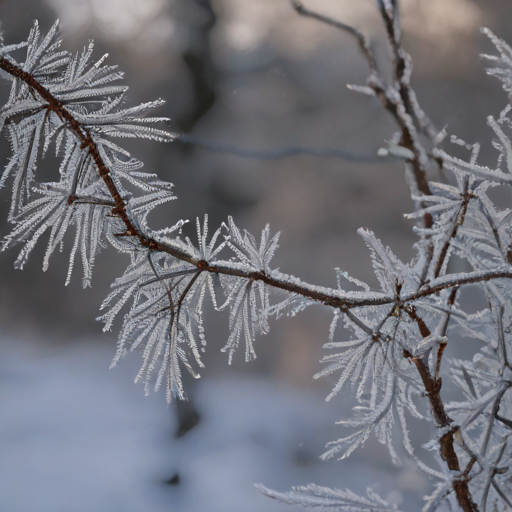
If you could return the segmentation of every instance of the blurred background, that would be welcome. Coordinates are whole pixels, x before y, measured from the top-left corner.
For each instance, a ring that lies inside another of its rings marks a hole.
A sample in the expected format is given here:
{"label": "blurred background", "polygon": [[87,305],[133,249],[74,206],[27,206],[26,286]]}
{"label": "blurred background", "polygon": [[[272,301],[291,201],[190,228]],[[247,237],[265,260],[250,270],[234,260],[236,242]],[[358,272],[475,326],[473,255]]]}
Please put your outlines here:
{"label": "blurred background", "polygon": [[[94,318],[111,282],[125,270],[126,258],[108,250],[98,260],[93,287],[82,291],[80,275],[64,288],[68,253],[55,256],[47,273],[41,272],[43,243],[23,272],[13,271],[14,252],[0,257],[0,410],[0,509],[11,512],[272,511],[292,509],[259,496],[252,486],[255,481],[279,490],[312,482],[362,492],[368,484],[404,510],[418,510],[421,497],[429,491],[429,482],[406,463],[394,468],[385,449],[372,438],[347,461],[319,461],[325,443],[347,434],[333,423],[350,413],[351,400],[342,396],[327,404],[323,400],[337,378],[314,381],[331,317],[327,309],[313,306],[297,317],[272,322],[270,334],[257,340],[258,360],[245,364],[241,350],[230,367],[220,350],[227,338],[227,314],[206,314],[209,346],[201,381],[186,381],[190,402],[166,407],[164,394],[144,398],[142,386],[132,384],[141,356],[134,354],[109,373],[108,366],[115,352],[116,333],[104,334]],[[185,136],[171,145],[127,140],[122,145],[145,163],[146,169],[174,183],[178,199],[151,217],[156,228],[208,213],[212,229],[232,214],[237,224],[257,235],[267,222],[282,235],[274,266],[316,284],[334,286],[336,266],[376,286],[367,251],[355,231],[362,226],[370,228],[405,261],[412,257],[415,238],[403,214],[412,208],[401,163],[376,159],[376,154],[397,128],[378,103],[348,90],[346,84],[365,84],[366,68],[350,36],[298,16],[286,0],[0,0],[0,18],[6,44],[24,40],[36,18],[45,32],[58,16],[66,50],[78,51],[94,38],[97,59],[104,53],[124,71],[130,105],[162,97],[168,103],[156,114],[171,117],[170,129]],[[485,117],[499,114],[507,99],[496,80],[486,77],[479,53],[494,51],[478,29],[486,25],[503,38],[512,40],[512,3],[502,0],[402,0],[404,45],[414,58],[414,84],[421,104],[437,125],[469,142],[483,141],[482,161],[495,159]],[[358,27],[371,38],[382,69],[387,70],[391,61],[373,0],[311,0],[305,5]],[[3,190],[0,202],[1,233],[7,234],[8,190]],[[350,158],[309,155],[307,149],[350,153]],[[428,440],[428,426],[414,428],[417,444]],[[41,162],[40,172],[51,180],[55,161]],[[271,158],[300,146],[306,153]],[[5,140],[0,145],[2,162],[10,156]],[[10,86],[0,83],[0,95],[5,102]],[[187,234],[195,234],[193,221]]]}

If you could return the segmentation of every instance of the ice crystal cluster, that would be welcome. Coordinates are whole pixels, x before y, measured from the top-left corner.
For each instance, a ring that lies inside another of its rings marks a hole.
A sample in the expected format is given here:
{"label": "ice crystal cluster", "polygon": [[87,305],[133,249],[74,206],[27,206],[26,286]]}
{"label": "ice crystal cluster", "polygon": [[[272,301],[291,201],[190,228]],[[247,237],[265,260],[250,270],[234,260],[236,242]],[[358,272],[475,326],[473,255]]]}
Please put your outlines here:
{"label": "ice crystal cluster", "polygon": [[[451,141],[466,148],[469,156],[462,159],[451,156],[445,131],[437,132],[420,107],[410,83],[412,60],[402,47],[397,2],[385,0],[376,3],[384,22],[394,60],[391,81],[383,78],[363,33],[292,2],[298,13],[350,33],[357,41],[370,70],[366,86],[350,86],[354,91],[376,97],[400,127],[381,154],[403,160],[416,209],[407,216],[416,222],[416,258],[404,264],[366,227],[358,231],[369,249],[380,290],[376,290],[336,268],[337,284],[331,288],[314,286],[272,268],[272,258],[279,244],[267,225],[258,238],[237,227],[231,217],[210,235],[207,217],[197,220],[197,241],[182,236],[182,219],[169,228],[154,231],[146,221],[150,210],[175,198],[171,184],[141,170],[143,165],[117,142],[119,138],[138,137],[168,142],[176,135],[155,126],[167,119],[147,116],[162,100],[125,108],[126,86],[116,85],[122,74],[104,59],[92,60],[92,42],[77,56],[61,50],[57,22],[43,38],[36,22],[25,43],[0,46],[1,75],[12,83],[10,95],[0,114],[0,125],[11,145],[12,155],[1,177],[0,185],[13,187],[8,220],[14,226],[3,242],[1,251],[21,246],[15,266],[22,269],[38,240],[46,233],[47,247],[42,266],[46,269],[54,249],[62,250],[68,230],[74,233],[69,251],[68,283],[77,259],[81,261],[83,286],[89,286],[97,253],[109,245],[130,257],[130,263],[102,305],[105,330],[111,330],[118,316],[123,315],[114,365],[128,352],[140,349],[144,362],[137,377],[148,389],[166,387],[168,400],[185,397],[181,376],[184,368],[197,378],[206,344],[202,309],[208,299],[218,311],[228,307],[230,333],[224,349],[230,360],[240,343],[244,344],[246,361],[255,357],[255,336],[268,332],[270,315],[295,314],[315,303],[332,309],[334,315],[321,371],[315,377],[336,374],[337,381],[328,399],[340,392],[351,393],[357,402],[352,417],[340,422],[348,433],[330,444],[323,458],[347,457],[372,435],[388,447],[392,461],[399,463],[399,454],[392,441],[395,428],[400,429],[405,451],[432,480],[432,491],[425,499],[425,512],[448,506],[466,511],[512,511],[512,210],[496,208],[488,194],[495,186],[512,185],[512,103],[487,122],[494,135],[499,158],[494,168],[478,164],[479,144],[467,144],[452,134]],[[260,492],[279,500],[321,510],[356,511],[397,510],[369,488],[366,496],[310,484],[282,494],[258,485]],[[500,79],[507,94],[512,95],[512,48],[486,29],[499,54],[485,57],[492,64],[487,73]],[[422,450],[434,451],[437,465],[427,465],[409,439],[407,422],[410,417],[436,425],[434,438],[425,440]],[[443,360],[444,349],[456,333],[478,341],[481,349],[464,360]],[[459,289],[470,284],[480,286],[488,306],[476,313],[466,313],[458,301]],[[61,159],[56,182],[38,182],[38,162],[51,150]],[[461,400],[444,403],[442,375],[447,374],[459,389]],[[454,274],[450,262],[453,255],[466,261],[468,271]],[[444,179],[429,181],[429,170],[437,166]],[[349,339],[340,339],[340,325],[353,334]],[[271,300],[270,291],[279,290],[278,301]]]}

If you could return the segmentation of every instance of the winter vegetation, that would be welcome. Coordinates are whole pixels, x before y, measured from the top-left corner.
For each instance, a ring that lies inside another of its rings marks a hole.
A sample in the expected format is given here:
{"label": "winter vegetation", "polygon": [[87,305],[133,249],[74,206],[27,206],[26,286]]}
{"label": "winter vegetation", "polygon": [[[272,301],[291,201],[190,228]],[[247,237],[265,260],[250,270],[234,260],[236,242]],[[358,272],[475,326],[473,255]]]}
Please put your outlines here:
{"label": "winter vegetation", "polygon": [[[336,284],[332,288],[316,286],[274,268],[272,262],[280,238],[267,225],[257,237],[238,226],[230,216],[219,228],[209,229],[208,216],[196,220],[197,239],[183,236],[184,219],[165,229],[152,229],[148,217],[153,209],[176,198],[171,184],[142,170],[143,164],[117,143],[120,138],[142,138],[171,143],[178,135],[165,130],[166,118],[147,115],[164,102],[160,99],[129,108],[125,104],[127,87],[116,83],[123,75],[103,57],[93,61],[93,43],[75,56],[60,48],[57,23],[43,36],[36,22],[25,42],[0,46],[1,76],[12,83],[10,97],[1,110],[0,125],[11,145],[12,155],[3,172],[0,185],[13,187],[8,221],[14,226],[3,242],[2,251],[19,246],[15,267],[22,268],[40,238],[47,237],[43,268],[47,270],[52,252],[63,249],[72,231],[67,281],[71,280],[77,259],[81,265],[83,287],[89,286],[97,254],[111,245],[131,260],[102,305],[104,330],[111,330],[122,315],[115,365],[130,351],[141,351],[143,364],[135,380],[143,382],[147,390],[165,388],[168,402],[187,398],[181,374],[183,370],[198,378],[207,341],[202,318],[206,300],[217,310],[228,310],[230,334],[224,347],[230,361],[241,344],[247,361],[256,357],[256,336],[268,333],[270,316],[295,315],[316,303],[331,309],[333,317],[322,368],[314,378],[335,374],[338,378],[327,400],[342,392],[352,394],[357,403],[351,417],[341,421],[348,434],[330,443],[323,458],[347,458],[372,435],[388,447],[392,461],[399,463],[393,432],[398,429],[408,456],[432,479],[432,491],[425,499],[425,510],[503,511],[512,510],[512,452],[509,439],[512,431],[512,209],[496,207],[491,198],[493,188],[512,185],[511,103],[487,120],[499,158],[493,168],[479,164],[479,143],[468,143],[434,126],[422,109],[411,85],[412,61],[402,45],[398,1],[380,0],[375,3],[384,24],[393,61],[390,80],[379,68],[370,45],[361,31],[308,9],[297,1],[291,2],[297,14],[351,34],[368,66],[367,84],[349,85],[352,91],[376,98],[394,120],[398,128],[378,155],[402,160],[416,210],[405,215],[414,221],[416,257],[404,263],[367,228],[358,230],[370,251],[379,291],[336,268]],[[259,485],[258,490],[273,499],[319,510],[356,511],[397,510],[369,488],[366,496],[311,484],[280,493]],[[505,92],[512,96],[512,48],[486,28],[482,30],[496,46],[496,55],[485,55],[489,74],[502,81]],[[411,417],[437,426],[435,438],[424,440],[423,453],[410,442],[408,422]],[[464,359],[443,359],[446,347],[460,335],[476,340],[481,348]],[[475,313],[466,312],[459,301],[459,292],[468,285],[478,285],[488,305]],[[53,182],[38,182],[38,162],[51,150],[61,159],[57,177]],[[452,380],[459,390],[459,400],[445,401],[442,377]],[[448,141],[466,150],[466,157],[454,156]],[[459,273],[451,262],[462,260],[469,270]],[[348,340],[340,340],[343,327],[353,334]]]}

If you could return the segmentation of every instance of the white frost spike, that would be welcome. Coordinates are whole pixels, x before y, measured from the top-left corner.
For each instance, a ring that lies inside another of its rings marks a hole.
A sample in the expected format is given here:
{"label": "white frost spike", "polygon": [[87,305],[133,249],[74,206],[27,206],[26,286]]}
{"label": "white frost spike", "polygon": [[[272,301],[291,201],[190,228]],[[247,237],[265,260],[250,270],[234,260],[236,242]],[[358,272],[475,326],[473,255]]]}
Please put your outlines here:
{"label": "white frost spike", "polygon": [[181,380],[181,367],[184,366],[196,379],[198,375],[193,368],[192,361],[199,367],[203,367],[200,355],[200,346],[204,346],[205,342],[202,315],[205,294],[209,293],[215,302],[213,284],[208,273],[198,271],[193,265],[185,264],[164,253],[144,252],[132,254],[132,262],[123,276],[114,283],[113,290],[104,302],[102,308],[110,308],[101,318],[109,329],[119,312],[130,302],[132,303],[124,317],[123,324],[119,337],[118,347],[113,366],[128,352],[138,349],[143,349],[143,365],[136,380],[145,383],[147,393],[150,388],[150,383],[156,375],[155,390],[166,382],[168,400],[185,397]]}
{"label": "white frost spike", "polygon": [[[269,331],[268,317],[271,312],[269,296],[269,288],[263,281],[228,275],[221,275],[221,283],[227,298],[225,304],[220,309],[230,306],[229,324],[231,332],[227,342],[222,351],[228,351],[230,363],[242,337],[245,341],[245,357],[246,361],[254,359],[256,355],[253,345],[256,334],[265,334]],[[255,272],[262,272],[271,275],[270,262],[278,246],[279,232],[271,238],[269,224],[265,227],[261,234],[259,247],[254,237],[246,230],[240,231],[230,216],[227,224],[228,234],[226,241],[227,246],[234,252],[236,260],[241,264],[241,268],[248,273]]]}
{"label": "white frost spike", "polygon": [[367,283],[365,283],[351,276],[345,271],[343,271],[339,268],[335,268],[337,279],[338,288],[341,290],[343,289],[341,285],[341,277],[361,288],[366,292],[370,292],[370,288]]}
{"label": "white frost spike", "polygon": [[362,94],[372,97],[376,96],[375,95],[375,91],[373,88],[366,86],[354,85],[350,84],[346,86],[349,90]]}
{"label": "white frost spike", "polygon": [[448,344],[448,338],[445,336],[440,336],[436,333],[432,333],[431,335],[423,339],[416,347],[415,354],[419,355],[423,354],[433,348],[436,344],[443,345]]}
{"label": "white frost spike", "polygon": [[[124,231],[117,219],[107,215],[115,205],[88,150],[55,112],[46,110],[47,100],[32,92],[23,80],[13,80],[9,100],[0,111],[0,129],[7,122],[13,155],[0,181],[0,187],[13,177],[13,190],[9,219],[16,226],[4,242],[3,250],[18,242],[26,243],[15,265],[21,268],[43,232],[50,229],[50,237],[43,264],[44,270],[48,268],[50,256],[56,247],[61,246],[69,226],[77,226],[76,236],[72,246],[66,284],[70,279],[76,253],[80,254],[83,268],[83,286],[90,284],[96,255],[108,239],[121,250],[126,250],[126,245],[115,239],[114,234]],[[115,67],[105,65],[106,55],[91,65],[93,42],[79,54],[73,57],[67,52],[59,50],[60,42],[57,38],[58,20],[42,39],[37,22],[33,26],[27,42],[20,45],[0,46],[2,54],[27,46],[27,57],[22,66],[56,98],[64,103],[64,108],[79,122],[90,129],[92,138],[115,183],[121,197],[126,198],[131,218],[139,225],[145,225],[147,214],[155,207],[174,198],[170,184],[160,181],[153,175],[139,172],[142,163],[130,157],[128,152],[105,138],[106,130],[116,130],[124,135],[172,140],[173,134],[148,126],[165,118],[146,117],[150,110],[163,104],[162,99],[130,108],[120,108],[127,86],[110,86],[111,82],[123,76]],[[61,181],[54,183],[37,183],[37,163],[54,141],[56,146],[56,154],[62,157],[59,173]],[[134,195],[130,187],[124,188],[125,183],[135,186],[148,194]]]}
{"label": "white frost spike", "polygon": [[388,148],[380,148],[377,152],[378,157],[391,157],[403,160],[411,160],[415,157],[414,153],[410,150],[404,147],[390,144]]}
{"label": "white frost spike", "polygon": [[261,494],[287,504],[298,505],[306,508],[321,511],[330,510],[342,512],[399,512],[396,505],[392,505],[387,502],[371,489],[367,487],[367,497],[358,495],[347,489],[341,490],[318,486],[314,484],[298,487],[293,487],[291,491],[284,493],[271,490],[261,484],[256,484],[255,487]]}
{"label": "white frost spike", "polygon": [[222,232],[220,228],[215,231],[210,241],[208,243],[208,215],[205,214],[202,229],[201,227],[201,223],[199,218],[196,219],[196,227],[198,244],[196,248],[187,236],[186,239],[190,253],[195,255],[197,259],[203,260],[211,264],[217,261],[217,256],[227,244],[229,240],[225,240],[221,243],[217,245],[217,241]]}
{"label": "white frost spike", "polygon": [[496,47],[500,54],[499,57],[492,55],[484,55],[482,56],[491,62],[496,66],[487,69],[487,73],[500,79],[503,83],[503,87],[510,95],[512,92],[512,48],[503,40],[497,37],[492,31],[487,28],[483,28],[481,32],[488,36]]}
{"label": "white frost spike", "polygon": [[371,231],[365,228],[359,228],[358,233],[365,241],[371,252],[375,274],[377,277],[384,292],[393,295],[397,293],[399,287],[402,294],[417,289],[420,283],[420,277],[414,273],[414,269],[400,261],[391,251],[388,247],[384,247]]}
{"label": "white frost spike", "polygon": [[279,231],[270,239],[270,229],[269,224],[262,230],[259,249],[255,238],[245,229],[242,233],[235,225],[232,217],[229,217],[227,226],[229,237],[227,241],[228,246],[235,252],[240,262],[257,271],[270,272],[269,264],[277,248],[280,234]]}
{"label": "white frost spike", "polygon": [[509,138],[505,134],[501,128],[492,116],[488,116],[487,120],[489,125],[493,130],[498,137],[502,145],[507,167],[508,172],[512,175],[512,145]]}

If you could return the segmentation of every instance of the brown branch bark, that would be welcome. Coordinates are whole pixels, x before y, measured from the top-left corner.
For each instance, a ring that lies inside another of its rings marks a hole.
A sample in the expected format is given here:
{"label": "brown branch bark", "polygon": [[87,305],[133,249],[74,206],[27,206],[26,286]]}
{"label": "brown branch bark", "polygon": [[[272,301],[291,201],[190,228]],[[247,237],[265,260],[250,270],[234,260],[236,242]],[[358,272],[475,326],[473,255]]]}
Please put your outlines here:
{"label": "brown branch bark", "polygon": [[[421,378],[428,398],[432,415],[438,428],[447,428],[454,422],[447,414],[441,395],[442,382],[441,378],[433,378],[427,365],[420,357],[414,357],[405,349],[404,356],[408,358],[414,363]],[[442,435],[439,441],[440,454],[450,470],[460,472],[460,466],[459,459],[454,446],[455,435],[458,431],[459,427],[455,426]],[[453,481],[453,488],[458,502],[464,512],[478,512],[477,507],[472,498],[468,483],[467,470],[460,478]]]}
{"label": "brown branch bark", "polygon": [[[194,258],[177,248],[157,241],[146,235],[138,229],[128,215],[125,202],[121,196],[110,174],[88,129],[76,120],[63,103],[59,100],[31,74],[25,71],[2,56],[0,60],[0,68],[16,78],[24,82],[47,103],[47,109],[56,113],[81,143],[84,150],[88,150],[96,165],[99,173],[106,185],[115,203],[111,213],[120,218],[126,228],[126,232],[121,235],[135,237],[142,246],[152,250],[164,252],[180,260],[196,266],[199,271],[206,271],[214,273],[236,276],[264,282],[270,286],[303,296],[310,299],[335,308],[346,307],[354,307],[355,303],[350,300],[344,300],[339,297],[310,289],[306,286],[297,285],[290,282],[272,277],[262,271],[256,272],[249,272],[220,265],[213,265],[208,262]],[[67,203],[71,204],[80,198],[72,194]]]}
{"label": "brown branch bark", "polygon": [[[46,101],[48,109],[56,112],[82,143],[84,149],[88,148],[102,178],[105,182],[115,204],[112,213],[120,218],[126,226],[126,231],[123,235],[136,237],[142,246],[167,253],[182,261],[187,262],[195,266],[200,270],[263,281],[265,284],[297,294],[332,307],[341,308],[348,308],[389,304],[395,301],[394,297],[378,297],[370,299],[342,298],[336,295],[313,290],[311,285],[296,285],[268,275],[263,272],[248,272],[226,266],[211,264],[203,260],[199,260],[175,247],[160,243],[138,230],[130,219],[126,210],[126,205],[110,175],[110,171],[105,164],[88,130],[75,119],[62,103],[31,75],[4,58],[0,58],[0,68],[17,78],[24,81]],[[402,298],[403,302],[412,301],[438,292],[444,289],[500,278],[512,278],[512,271],[500,271],[465,273],[458,274],[458,279],[451,281],[442,280],[420,287],[417,291]],[[69,200],[70,204],[79,199],[75,196],[70,196]]]}
{"label": "brown branch bark", "polygon": [[[407,66],[406,60],[407,55],[401,45],[401,39],[398,31],[396,18],[398,15],[398,8],[396,2],[392,2],[393,14],[391,15],[387,10],[383,2],[380,2],[380,10],[394,58],[394,75],[398,88],[398,92],[407,115],[421,128],[422,123],[418,119],[412,104],[412,92],[408,80],[403,80]],[[423,195],[431,195],[430,189],[426,175],[426,171],[421,161],[421,156],[418,150],[416,137],[414,133],[411,133],[411,129],[400,115],[396,104],[390,100],[386,93],[382,99],[383,94],[380,91],[381,103],[393,116],[402,129],[402,146],[413,152],[414,157],[411,161],[412,170],[415,177],[418,189]],[[424,215],[424,223],[426,228],[430,228],[433,224],[433,220],[430,214]]]}
{"label": "brown branch bark", "polygon": [[[441,396],[442,380],[439,375],[442,358],[446,344],[439,348],[437,356],[434,377],[432,375],[427,362],[422,357],[414,357],[405,349],[404,356],[408,358],[414,363],[421,378],[429,401],[431,412],[437,427],[447,429],[454,422],[447,413]],[[439,438],[439,446],[440,454],[450,470],[460,472],[460,462],[454,446],[454,436],[459,431],[459,426],[454,426]],[[464,512],[478,512],[477,507],[472,498],[468,484],[469,480],[468,475],[473,465],[469,465],[459,478],[453,481],[453,488],[458,502]],[[414,307],[409,306],[404,309],[408,314],[418,325],[421,334],[424,339],[430,335],[430,331],[422,319],[418,316]],[[446,304],[453,307],[458,289],[454,287]],[[446,335],[450,314],[448,313],[442,329],[442,335]]]}
{"label": "brown branch bark", "polygon": [[[341,297],[328,289],[322,290],[315,286],[305,283],[295,284],[285,279],[269,275],[262,271],[254,272],[249,272],[221,264],[213,264],[193,257],[178,248],[157,241],[141,232],[130,219],[124,202],[94,142],[88,129],[76,120],[63,103],[53,96],[50,91],[36,80],[33,76],[3,57],[0,60],[0,68],[30,86],[47,104],[47,109],[56,112],[81,142],[84,150],[88,149],[91,156],[115,203],[112,209],[112,214],[120,218],[125,225],[127,231],[122,235],[136,238],[142,246],[154,251],[164,252],[174,257],[197,267],[199,271],[204,271],[261,281],[274,288],[279,289],[299,295],[330,307],[345,310],[357,307],[385,305],[396,302],[396,297],[377,295],[372,298],[349,298]],[[459,278],[452,282],[442,282],[420,287],[417,291],[402,298],[403,303],[411,301],[437,293],[441,290],[498,278],[512,278],[512,271],[489,271],[491,272],[460,274]],[[69,205],[81,199],[72,194],[69,198]]]}

